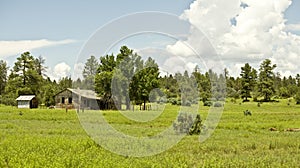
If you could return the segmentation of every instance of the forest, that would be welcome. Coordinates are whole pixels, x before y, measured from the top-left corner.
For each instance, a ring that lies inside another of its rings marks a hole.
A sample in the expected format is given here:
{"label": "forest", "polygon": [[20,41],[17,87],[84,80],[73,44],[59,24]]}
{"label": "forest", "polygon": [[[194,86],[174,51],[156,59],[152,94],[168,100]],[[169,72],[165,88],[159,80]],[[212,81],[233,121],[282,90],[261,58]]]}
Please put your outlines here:
{"label": "forest", "polygon": [[[25,52],[19,56],[15,62],[13,67],[8,67],[6,61],[0,60],[0,104],[11,105],[17,105],[15,99],[20,95],[27,95],[32,94],[37,96],[39,103],[48,106],[55,105],[54,96],[58,92],[67,88],[77,88],[94,90],[101,97],[105,99],[114,99],[120,102],[118,105],[124,104],[128,110],[130,107],[131,103],[142,106],[143,105],[142,109],[146,110],[146,103],[151,101],[162,102],[168,102],[173,104],[189,106],[202,100],[205,106],[210,106],[215,101],[224,101],[225,98],[233,102],[240,98],[245,102],[251,101],[260,102],[267,102],[294,97],[296,104],[300,104],[300,75],[286,77],[275,71],[277,65],[272,63],[270,59],[262,60],[259,69],[255,69],[248,63],[241,67],[240,76],[236,77],[230,76],[227,69],[224,69],[224,73],[218,74],[210,70],[201,73],[197,65],[191,75],[187,71],[161,76],[159,71],[159,67],[155,60],[150,57],[145,60],[131,49],[126,46],[122,46],[118,54],[105,55],[98,58],[94,56],[90,56],[86,61],[82,74],[83,78],[74,80],[69,76],[63,77],[57,81],[51,79],[46,75],[47,69],[45,60],[42,56],[36,57],[32,56],[30,52]],[[188,94],[195,91],[200,94]],[[154,93],[155,88],[159,88]]]}

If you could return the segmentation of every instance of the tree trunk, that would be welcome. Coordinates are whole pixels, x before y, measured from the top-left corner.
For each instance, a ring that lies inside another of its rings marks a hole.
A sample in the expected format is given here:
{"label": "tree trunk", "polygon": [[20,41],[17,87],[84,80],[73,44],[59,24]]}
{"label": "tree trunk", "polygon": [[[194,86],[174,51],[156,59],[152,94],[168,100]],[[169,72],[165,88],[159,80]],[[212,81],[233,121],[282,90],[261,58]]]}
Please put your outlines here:
{"label": "tree trunk", "polygon": [[126,96],[126,110],[130,110],[130,100],[129,96]]}
{"label": "tree trunk", "polygon": [[144,100],[144,105],[143,110],[146,110],[146,100]]}

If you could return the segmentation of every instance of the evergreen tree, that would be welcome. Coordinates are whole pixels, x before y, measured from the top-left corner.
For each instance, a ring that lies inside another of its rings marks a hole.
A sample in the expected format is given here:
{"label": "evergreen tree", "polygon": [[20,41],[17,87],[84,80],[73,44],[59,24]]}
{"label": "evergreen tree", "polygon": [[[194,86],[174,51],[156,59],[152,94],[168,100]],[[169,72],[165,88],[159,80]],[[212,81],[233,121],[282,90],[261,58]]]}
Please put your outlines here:
{"label": "evergreen tree", "polygon": [[95,57],[96,56],[91,56],[87,61],[85,64],[83,72],[84,82],[83,81],[84,85],[84,89],[90,89],[94,90],[95,76],[97,72],[98,66],[99,68],[99,63]]}
{"label": "evergreen tree", "polygon": [[259,71],[260,71],[259,76],[258,89],[261,94],[264,98],[264,101],[269,101],[271,100],[271,96],[275,93],[274,84],[274,73],[273,71],[276,67],[275,63],[273,66],[270,59],[266,59],[261,63]]}
{"label": "evergreen tree", "polygon": [[42,76],[46,76],[45,74],[47,67],[44,66],[45,62],[45,60],[42,56],[38,56],[40,57],[36,58],[34,64],[35,64],[35,68],[38,74],[38,75]]}
{"label": "evergreen tree", "polygon": [[101,57],[100,58],[100,63],[95,76],[95,92],[104,99],[105,103],[105,109],[112,109],[113,107],[112,102],[113,104],[112,90],[111,86],[112,84],[112,80],[114,72],[115,72],[116,62],[114,55],[112,54],[113,55],[108,55]]}
{"label": "evergreen tree", "polygon": [[2,60],[0,60],[0,94],[1,96],[4,92],[4,90],[6,85],[7,79],[7,74],[8,68],[6,62]]}
{"label": "evergreen tree", "polygon": [[244,67],[241,67],[241,75],[240,73],[241,79],[242,88],[241,91],[241,96],[244,100],[242,101],[248,101],[248,98],[251,98],[251,91],[253,91],[255,83],[256,83],[257,73],[255,69],[251,67],[247,62]]}
{"label": "evergreen tree", "polygon": [[[119,79],[118,79],[120,84],[116,90],[119,90],[119,96],[117,97],[123,97],[125,100],[126,110],[130,110],[130,96],[131,94],[129,88],[130,90],[130,84],[132,79],[136,72],[140,71],[143,67],[143,61],[140,56],[135,53],[132,52],[134,51],[130,49],[126,46],[122,46],[120,50],[120,52],[117,56],[117,66],[118,72],[117,74]],[[117,88],[117,85],[113,87]]]}

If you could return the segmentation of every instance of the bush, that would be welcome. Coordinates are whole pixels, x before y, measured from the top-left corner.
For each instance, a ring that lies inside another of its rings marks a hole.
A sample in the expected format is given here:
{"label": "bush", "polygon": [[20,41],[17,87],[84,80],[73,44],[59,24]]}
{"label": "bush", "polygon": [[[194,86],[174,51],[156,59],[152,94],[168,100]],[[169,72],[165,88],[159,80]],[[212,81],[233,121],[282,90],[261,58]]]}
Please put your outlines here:
{"label": "bush", "polygon": [[195,119],[193,119],[192,114],[184,113],[186,112],[181,112],[178,116],[176,122],[173,123],[173,129],[178,133],[182,133],[191,135],[196,134],[200,134],[202,130],[204,127],[202,123],[202,121],[200,115],[198,114]]}
{"label": "bush", "polygon": [[210,101],[205,101],[204,104],[204,106],[208,106],[209,107],[213,105],[214,104]]}
{"label": "bush", "polygon": [[1,103],[9,106],[16,106],[17,105],[17,101],[14,99],[18,98],[13,94],[10,93],[8,94],[3,95],[1,99]]}
{"label": "bush", "polygon": [[295,98],[294,96],[297,106],[298,105],[300,104],[300,92],[299,90],[296,94]]}
{"label": "bush", "polygon": [[164,97],[161,97],[158,102],[160,104],[166,103],[167,101],[168,100]]}
{"label": "bush", "polygon": [[218,100],[215,98],[209,98],[208,100],[214,102]]}
{"label": "bush", "polygon": [[217,100],[221,101],[225,101],[225,99],[226,98],[222,97]]}
{"label": "bush", "polygon": [[214,105],[214,107],[222,107],[224,105],[220,102],[215,102]]}
{"label": "bush", "polygon": [[199,100],[197,99],[195,99],[190,103],[194,104],[198,104],[199,102]]}
{"label": "bush", "polygon": [[168,99],[168,102],[172,104],[173,105],[177,105],[177,100],[174,98],[170,98],[172,99]]}
{"label": "bush", "polygon": [[191,106],[191,102],[187,100],[187,101],[184,102],[186,103],[183,103],[183,106]]}
{"label": "bush", "polygon": [[250,117],[252,115],[251,111],[247,110],[245,112],[244,110],[244,115],[247,116],[249,115]]}

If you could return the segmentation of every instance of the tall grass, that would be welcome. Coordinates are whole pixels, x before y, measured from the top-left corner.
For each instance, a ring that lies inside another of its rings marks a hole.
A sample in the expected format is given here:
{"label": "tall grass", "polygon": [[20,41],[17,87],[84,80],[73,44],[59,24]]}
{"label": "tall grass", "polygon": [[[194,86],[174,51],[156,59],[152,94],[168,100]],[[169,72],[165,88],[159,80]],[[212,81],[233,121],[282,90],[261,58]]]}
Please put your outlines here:
{"label": "tall grass", "polygon": [[[91,140],[79,123],[76,111],[70,109],[69,111],[53,109],[40,109],[22,110],[14,107],[0,106],[0,167],[299,167],[300,163],[300,132],[286,132],[285,129],[290,128],[300,128],[300,107],[291,102],[289,106],[287,100],[282,100],[278,103],[263,103],[259,108],[255,102],[241,103],[240,100],[236,103],[226,102],[223,114],[219,124],[213,135],[206,141],[202,143],[199,142],[198,136],[187,136],[179,143],[172,148],[158,155],[140,158],[128,157],[118,155],[106,150]],[[175,118],[179,109],[178,106],[167,105],[163,113],[157,118],[148,122],[141,122],[133,121],[116,111],[108,111],[102,112],[106,120],[119,131],[134,136],[152,136],[157,134],[171,124]],[[201,105],[199,111],[204,120],[207,115],[208,108]],[[252,116],[244,116],[243,111],[248,109],[252,112]],[[136,111],[133,113],[140,113],[146,115],[150,115],[151,111]],[[275,128],[279,131],[269,131],[270,126]]]}

